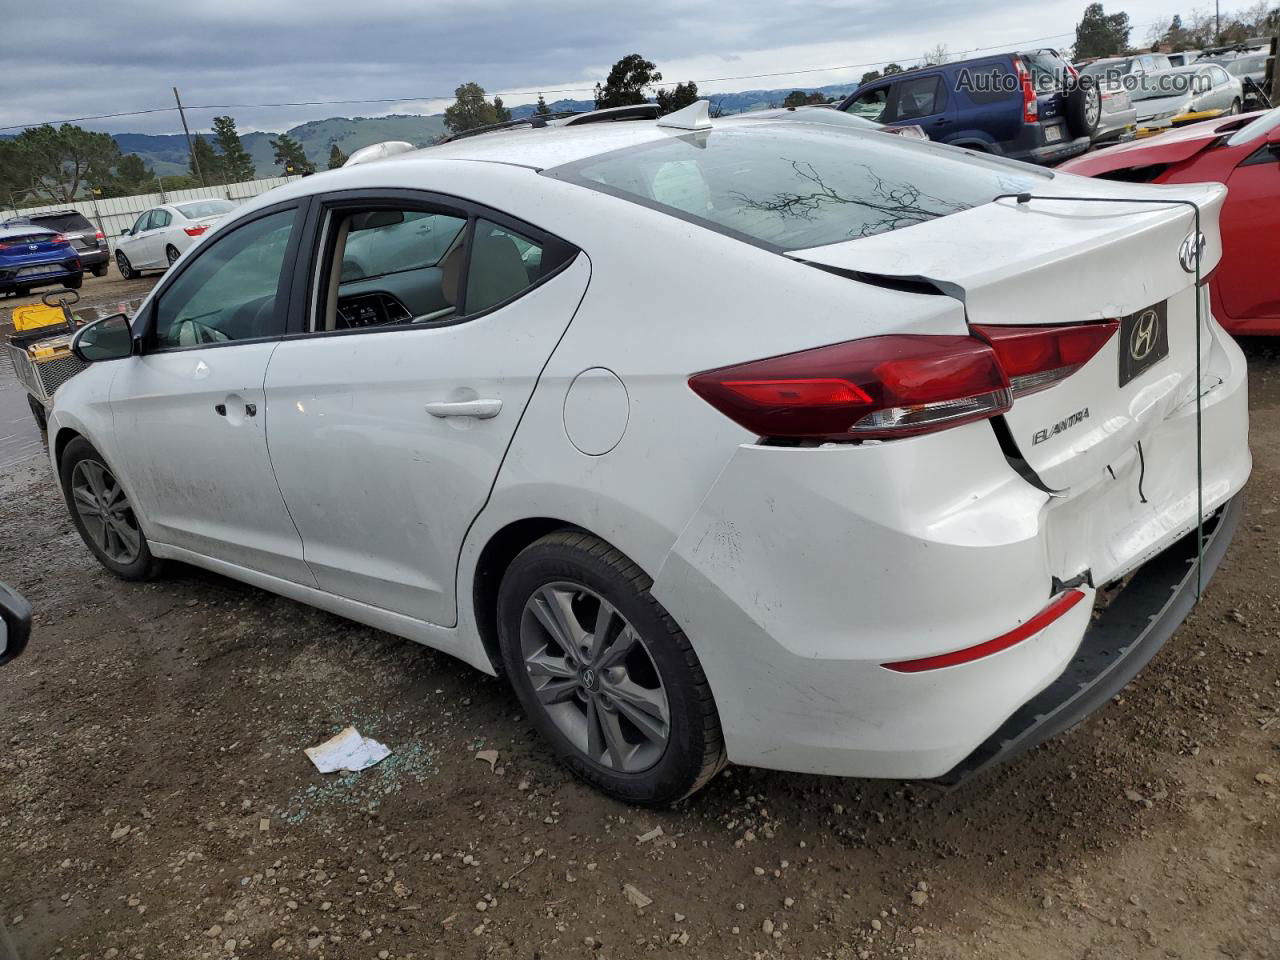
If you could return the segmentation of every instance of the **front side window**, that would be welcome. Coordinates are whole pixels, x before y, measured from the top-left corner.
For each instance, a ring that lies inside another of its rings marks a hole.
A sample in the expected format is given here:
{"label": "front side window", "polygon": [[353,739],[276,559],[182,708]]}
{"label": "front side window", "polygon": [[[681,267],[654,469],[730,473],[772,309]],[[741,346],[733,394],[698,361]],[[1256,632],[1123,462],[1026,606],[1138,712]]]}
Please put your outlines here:
{"label": "front side window", "polygon": [[764,121],[656,141],[575,161],[542,174],[605,192],[746,240],[783,250],[794,250],[861,238],[921,223],[989,202],[997,195],[1031,190],[1049,174],[1011,169],[977,157],[874,132],[814,125]]}
{"label": "front side window", "polygon": [[146,211],[137,220],[131,229],[131,233],[136,235],[146,231],[151,217],[152,211]]}
{"label": "front side window", "polygon": [[883,121],[888,102],[889,87],[885,86],[870,90],[858,96],[847,110],[856,116],[879,123]]}
{"label": "front side window", "polygon": [[294,228],[295,210],[286,210],[257,219],[203,246],[174,282],[160,294],[155,313],[154,344],[159,349],[190,347],[275,336],[283,333],[285,308],[280,289],[290,237]]}

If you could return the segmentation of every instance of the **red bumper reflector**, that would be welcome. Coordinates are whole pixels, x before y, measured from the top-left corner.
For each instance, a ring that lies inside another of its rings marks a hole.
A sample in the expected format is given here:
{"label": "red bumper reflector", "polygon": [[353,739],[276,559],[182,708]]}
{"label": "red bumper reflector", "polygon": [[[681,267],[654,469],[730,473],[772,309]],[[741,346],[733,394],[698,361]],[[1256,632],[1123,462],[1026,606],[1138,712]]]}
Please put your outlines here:
{"label": "red bumper reflector", "polygon": [[1072,588],[1058,595],[1040,612],[1008,633],[977,645],[948,653],[924,658],[883,664],[887,669],[903,673],[916,673],[953,666],[978,660],[1009,648],[1041,631],[1072,609],[1085,595],[1081,590]]}

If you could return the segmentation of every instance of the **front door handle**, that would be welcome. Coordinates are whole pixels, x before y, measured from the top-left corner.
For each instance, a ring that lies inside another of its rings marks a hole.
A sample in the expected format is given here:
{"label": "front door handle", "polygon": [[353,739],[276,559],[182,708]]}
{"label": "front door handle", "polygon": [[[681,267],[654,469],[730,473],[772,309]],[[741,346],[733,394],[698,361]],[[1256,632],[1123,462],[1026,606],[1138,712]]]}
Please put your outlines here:
{"label": "front door handle", "polygon": [[478,419],[490,419],[496,417],[502,409],[502,401],[498,399],[477,399],[462,401],[433,401],[425,404],[426,412],[437,418],[456,417],[470,417]]}

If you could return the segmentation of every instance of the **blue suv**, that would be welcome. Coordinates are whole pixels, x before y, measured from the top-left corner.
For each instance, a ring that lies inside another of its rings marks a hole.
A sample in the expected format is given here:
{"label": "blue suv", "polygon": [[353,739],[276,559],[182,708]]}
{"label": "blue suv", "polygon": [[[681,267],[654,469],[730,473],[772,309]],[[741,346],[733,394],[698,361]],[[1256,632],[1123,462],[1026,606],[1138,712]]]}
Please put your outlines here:
{"label": "blue suv", "polygon": [[935,141],[1040,164],[1054,164],[1087,151],[1101,118],[1101,93],[1094,82],[1081,82],[1075,70],[1052,49],[995,55],[915,69],[879,78],[858,88],[839,105],[839,109],[890,126],[919,125]]}
{"label": "blue suv", "polygon": [[83,268],[76,249],[64,235],[42,227],[18,224],[11,226],[0,226],[0,294],[14,293],[25,297],[35,287],[58,284],[74,289],[81,287],[83,280]]}

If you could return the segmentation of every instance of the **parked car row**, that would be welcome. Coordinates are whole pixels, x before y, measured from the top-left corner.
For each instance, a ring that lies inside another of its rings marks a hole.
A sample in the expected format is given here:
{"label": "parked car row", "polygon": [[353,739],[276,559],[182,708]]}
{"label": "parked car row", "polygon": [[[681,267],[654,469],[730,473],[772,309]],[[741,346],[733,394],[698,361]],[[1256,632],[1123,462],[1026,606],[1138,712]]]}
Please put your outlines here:
{"label": "parked car row", "polygon": [[[626,802],[667,803],[700,788],[727,762],[813,773],[958,781],[1070,727],[1114,698],[1172,634],[1214,572],[1238,523],[1249,462],[1245,357],[1209,310],[1197,279],[1224,271],[1226,188],[1213,183],[1160,186],[1057,174],[1004,157],[1047,159],[1089,144],[1102,103],[1067,91],[1062,60],[1036,53],[981,60],[979,71],[1012,91],[959,90],[947,68],[890,79],[844,103],[867,119],[817,109],[711,120],[705,100],[665,117],[604,111],[560,122],[531,117],[421,151],[391,143],[247,202],[173,265],[133,317],[110,317],[79,330],[72,349],[90,366],[59,389],[49,416],[49,453],[77,531],[104,568],[130,581],[153,577],[166,559],[195,564],[429,645],[508,679],[531,722],[577,775]],[[886,133],[868,120],[934,128],[971,150]],[[1267,124],[1235,131],[1255,154],[1275,136]],[[979,115],[1010,124],[1000,137],[980,133]]]}

